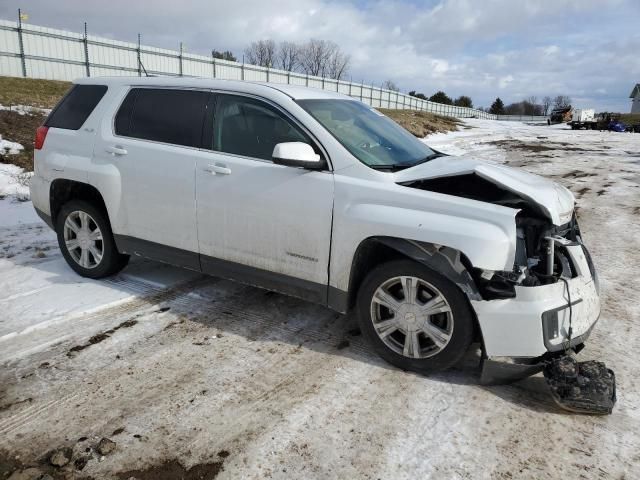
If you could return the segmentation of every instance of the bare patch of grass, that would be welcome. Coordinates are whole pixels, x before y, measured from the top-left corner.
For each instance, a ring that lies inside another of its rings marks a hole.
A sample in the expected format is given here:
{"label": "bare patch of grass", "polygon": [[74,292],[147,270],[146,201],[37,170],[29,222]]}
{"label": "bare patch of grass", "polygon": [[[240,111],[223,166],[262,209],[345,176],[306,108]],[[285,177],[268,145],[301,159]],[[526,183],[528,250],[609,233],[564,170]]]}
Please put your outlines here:
{"label": "bare patch of grass", "polygon": [[0,104],[5,106],[22,105],[52,109],[70,87],[72,83],[60,81],[23,78],[9,77],[0,77]]}
{"label": "bare patch of grass", "polygon": [[4,139],[21,144],[25,148],[16,154],[4,154],[0,153],[0,163],[14,164],[28,171],[33,171],[33,143],[36,129],[44,122],[45,115],[36,112],[22,115],[14,111],[0,110],[0,133]]}
{"label": "bare patch of grass", "polygon": [[[486,144],[494,145],[509,150],[518,150],[526,152],[537,153],[548,151],[571,151],[580,152],[599,153],[606,156],[602,149],[587,149],[574,146],[567,142],[550,142],[528,143],[518,140],[506,139],[486,142]],[[547,138],[545,137],[537,137],[540,138]],[[609,147],[602,147],[608,149]]]}
{"label": "bare patch of grass", "polygon": [[380,111],[418,138],[423,138],[428,135],[435,133],[441,133],[458,130],[458,127],[462,125],[461,121],[455,118],[442,116],[422,111],[408,110],[382,109],[377,109]]}
{"label": "bare patch of grass", "polygon": [[640,114],[636,113],[630,114],[632,113],[628,113],[626,114],[621,114],[620,119],[620,121],[627,125],[631,125],[640,124]]}

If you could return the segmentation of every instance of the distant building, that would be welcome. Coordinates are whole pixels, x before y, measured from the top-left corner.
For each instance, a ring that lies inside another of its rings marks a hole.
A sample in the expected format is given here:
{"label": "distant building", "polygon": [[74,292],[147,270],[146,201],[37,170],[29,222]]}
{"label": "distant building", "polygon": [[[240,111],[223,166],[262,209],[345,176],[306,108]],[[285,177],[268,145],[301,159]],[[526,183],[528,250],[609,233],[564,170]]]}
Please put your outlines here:
{"label": "distant building", "polygon": [[630,98],[632,98],[632,102],[631,113],[640,113],[640,83],[639,83],[637,84],[636,84],[630,95]]}

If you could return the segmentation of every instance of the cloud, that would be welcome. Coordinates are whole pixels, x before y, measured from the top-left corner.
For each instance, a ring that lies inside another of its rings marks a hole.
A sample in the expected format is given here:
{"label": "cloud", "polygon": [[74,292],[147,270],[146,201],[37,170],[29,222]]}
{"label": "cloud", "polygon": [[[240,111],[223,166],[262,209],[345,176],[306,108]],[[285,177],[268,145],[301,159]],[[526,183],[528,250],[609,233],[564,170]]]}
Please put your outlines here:
{"label": "cloud", "polygon": [[0,4],[0,18],[15,18],[18,6],[29,12],[31,23],[78,31],[87,20],[90,33],[134,42],[139,31],[145,44],[175,49],[182,40],[190,52],[208,54],[212,48],[233,51],[240,55],[250,41],[261,39],[303,41],[312,37],[334,40],[352,57],[352,79],[378,85],[389,78],[405,90],[415,90],[430,94],[440,89],[454,96],[471,95],[476,105],[489,105],[498,94],[508,103],[530,95],[567,94],[597,109],[628,110],[628,91],[640,78],[640,63],[637,59],[640,43],[640,33],[637,28],[640,3],[636,0],[538,0],[534,2],[506,0],[395,0],[366,2],[362,0],[345,1],[329,0],[237,0],[233,2],[217,0],[195,0],[179,2],[172,0],[111,0],[107,2],[89,2],[82,0],[5,0]]}

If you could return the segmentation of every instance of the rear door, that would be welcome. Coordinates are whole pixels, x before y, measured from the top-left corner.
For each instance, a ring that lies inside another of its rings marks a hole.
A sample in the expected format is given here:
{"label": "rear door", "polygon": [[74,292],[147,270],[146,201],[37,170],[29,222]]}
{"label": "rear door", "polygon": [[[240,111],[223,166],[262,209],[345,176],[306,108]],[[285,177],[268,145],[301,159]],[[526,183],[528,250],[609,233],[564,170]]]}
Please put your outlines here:
{"label": "rear door", "polygon": [[241,95],[217,94],[215,100],[215,122],[212,142],[214,151],[197,160],[196,189],[199,243],[203,272],[234,278],[322,303],[326,301],[333,201],[333,175],[329,170],[313,171],[274,164],[270,158],[276,143],[297,141],[312,144],[320,154],[325,155],[307,132],[283,111],[261,99]]}
{"label": "rear door", "polygon": [[199,270],[196,224],[194,170],[201,146],[203,120],[210,92],[197,90],[151,88],[131,88],[114,116],[106,116],[95,146],[94,161],[97,166],[94,182],[103,184],[99,191],[107,190],[110,199],[109,212],[119,248],[129,253],[134,253]]}

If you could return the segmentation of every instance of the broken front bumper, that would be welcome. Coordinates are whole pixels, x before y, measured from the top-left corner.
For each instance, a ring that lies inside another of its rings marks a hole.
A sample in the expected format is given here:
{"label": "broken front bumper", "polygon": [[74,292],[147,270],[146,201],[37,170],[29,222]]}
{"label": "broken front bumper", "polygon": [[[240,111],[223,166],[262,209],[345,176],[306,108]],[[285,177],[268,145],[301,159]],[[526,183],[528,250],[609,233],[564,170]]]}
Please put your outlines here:
{"label": "broken front bumper", "polygon": [[[478,319],[484,343],[485,353],[488,358],[497,357],[536,358],[548,352],[562,351],[568,346],[575,346],[584,342],[590,333],[600,314],[600,303],[596,276],[591,266],[583,245],[566,246],[577,276],[556,283],[533,287],[516,286],[516,298],[498,300],[476,301],[471,302]],[[571,341],[568,345],[570,322],[572,327]]]}

